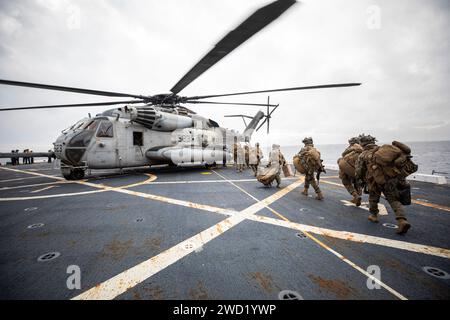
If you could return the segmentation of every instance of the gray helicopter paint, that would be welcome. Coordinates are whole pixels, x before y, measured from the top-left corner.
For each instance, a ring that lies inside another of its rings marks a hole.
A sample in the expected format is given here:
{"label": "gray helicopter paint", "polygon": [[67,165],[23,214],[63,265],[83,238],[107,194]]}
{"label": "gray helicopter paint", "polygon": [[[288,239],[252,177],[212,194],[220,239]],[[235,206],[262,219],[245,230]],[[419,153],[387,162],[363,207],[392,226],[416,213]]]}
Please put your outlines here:
{"label": "gray helicopter paint", "polygon": [[[110,121],[113,125],[113,137],[98,137],[96,132],[87,146],[79,166],[85,169],[107,169],[133,167],[157,164],[173,164],[177,165],[192,164],[204,164],[221,163],[225,158],[228,162],[231,158],[231,147],[235,137],[240,141],[248,141],[256,127],[264,115],[259,111],[248,126],[243,134],[220,127],[212,126],[212,121],[196,114],[189,114],[184,109],[144,106],[139,107],[130,107],[108,110],[94,119],[84,119],[80,121]],[[65,147],[74,136],[83,130],[78,123],[71,128],[65,130],[55,143],[55,155],[60,159],[65,160]],[[135,145],[133,137],[137,133],[142,133],[142,145]],[[69,172],[73,166],[62,166],[62,171]]]}

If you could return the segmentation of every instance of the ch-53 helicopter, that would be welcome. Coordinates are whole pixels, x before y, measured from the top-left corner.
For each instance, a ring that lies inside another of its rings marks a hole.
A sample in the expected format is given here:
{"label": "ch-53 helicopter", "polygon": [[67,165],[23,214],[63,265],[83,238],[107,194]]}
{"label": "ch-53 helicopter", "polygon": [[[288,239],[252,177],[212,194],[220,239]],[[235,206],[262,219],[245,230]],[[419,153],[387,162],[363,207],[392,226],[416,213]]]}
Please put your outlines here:
{"label": "ch-53 helicopter", "polygon": [[[118,105],[125,105],[118,108],[107,110],[93,118],[84,118],[62,132],[54,143],[54,152],[57,158],[61,160],[61,172],[66,179],[73,180],[83,179],[86,169],[105,169],[133,167],[162,164],[179,165],[190,163],[198,163],[202,165],[211,165],[218,162],[225,163],[231,156],[232,145],[237,142],[249,142],[253,132],[267,123],[268,131],[271,115],[279,105],[267,104],[208,101],[202,100],[210,98],[285,91],[357,86],[361,83],[346,83],[296,87],[276,89],[185,97],[178,95],[185,87],[228,54],[277,18],[294,4],[296,0],[278,0],[258,9],[238,26],[227,34],[196,64],[176,83],[169,94],[143,95],[86,89],[7,80],[0,80],[0,84],[102,96],[134,98],[133,100],[74,104],[39,106],[0,109],[2,111]],[[221,127],[214,120],[206,118],[183,106],[183,104],[223,104],[261,106],[267,107],[267,114],[259,110],[247,126],[242,134]]]}

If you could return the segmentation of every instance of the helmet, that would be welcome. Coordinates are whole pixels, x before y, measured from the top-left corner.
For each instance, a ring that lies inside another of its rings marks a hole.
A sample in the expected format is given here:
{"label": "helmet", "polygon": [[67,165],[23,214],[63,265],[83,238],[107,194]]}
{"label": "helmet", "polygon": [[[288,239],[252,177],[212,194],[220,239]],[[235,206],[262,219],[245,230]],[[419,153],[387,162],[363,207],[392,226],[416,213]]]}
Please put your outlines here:
{"label": "helmet", "polygon": [[363,134],[359,136],[359,140],[361,145],[364,146],[375,143],[377,140],[376,138],[370,135],[367,135]]}
{"label": "helmet", "polygon": [[302,142],[306,145],[307,144],[313,144],[313,140],[312,137],[305,137]]}
{"label": "helmet", "polygon": [[360,142],[360,141],[359,137],[353,137],[348,140],[349,144],[361,143]]}

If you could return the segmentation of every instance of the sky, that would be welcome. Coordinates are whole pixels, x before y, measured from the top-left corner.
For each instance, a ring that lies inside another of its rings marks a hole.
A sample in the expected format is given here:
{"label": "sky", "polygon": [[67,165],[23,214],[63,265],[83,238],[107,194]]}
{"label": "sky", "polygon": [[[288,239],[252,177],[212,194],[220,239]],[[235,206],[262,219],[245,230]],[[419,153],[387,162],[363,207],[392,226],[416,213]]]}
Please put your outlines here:
{"label": "sky", "polygon": [[[375,135],[380,141],[419,141],[450,140],[450,110],[449,105],[450,57],[450,1],[446,0],[305,0],[292,7],[279,18],[234,51],[183,90],[180,95],[189,96],[346,82],[362,82],[361,87],[270,93],[271,103],[281,104],[272,116],[270,136],[263,129],[253,136],[253,141],[276,142],[282,145],[300,145],[304,136],[312,136],[317,144],[345,143],[349,137],[362,133]],[[236,27],[254,11],[271,2],[260,0],[165,0],[1,0],[0,5],[0,78],[5,79],[140,94],[168,93],[174,84],[229,31]],[[104,107],[87,108],[0,112],[0,152],[28,148],[38,151],[48,151],[61,131],[85,116],[102,112]],[[102,97],[0,85],[0,108],[38,105],[77,103],[115,100]],[[257,107],[202,105],[186,105],[201,115],[213,119],[223,126],[243,131],[244,125],[241,119],[223,118],[228,114],[242,113],[252,115],[259,111]],[[267,93],[219,99],[228,102],[266,103]]]}

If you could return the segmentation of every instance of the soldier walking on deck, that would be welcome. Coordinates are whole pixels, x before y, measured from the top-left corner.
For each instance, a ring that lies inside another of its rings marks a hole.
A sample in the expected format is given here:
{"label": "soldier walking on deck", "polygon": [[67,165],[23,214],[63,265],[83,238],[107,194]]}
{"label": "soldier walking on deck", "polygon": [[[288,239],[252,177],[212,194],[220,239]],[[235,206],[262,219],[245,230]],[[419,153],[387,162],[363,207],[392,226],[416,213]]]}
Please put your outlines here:
{"label": "soldier walking on deck", "polygon": [[250,148],[248,144],[246,144],[244,145],[245,161],[245,169],[250,168]]}
{"label": "soldier walking on deck", "polygon": [[256,143],[256,147],[250,147],[249,154],[249,165],[252,170],[253,170],[255,177],[257,176],[257,170],[261,160],[263,157],[262,152],[259,146],[259,143]]}
{"label": "soldier walking on deck", "polygon": [[257,165],[258,167],[260,163],[262,158],[264,157],[263,154],[262,150],[261,150],[259,142],[256,143],[256,149],[257,161]]}
{"label": "soldier walking on deck", "polygon": [[360,135],[360,142],[363,150],[358,159],[356,165],[356,177],[360,183],[365,184],[369,197],[369,208],[370,214],[368,218],[371,222],[378,223],[378,204],[382,193],[385,195],[386,199],[394,211],[398,225],[397,234],[405,234],[411,226],[405,216],[405,212],[402,204],[410,204],[410,189],[405,179],[407,175],[417,171],[417,166],[411,160],[410,149],[403,144],[395,141],[390,145],[384,145],[380,147],[376,144],[376,138],[369,135]]}
{"label": "soldier walking on deck", "polygon": [[236,168],[237,172],[241,172],[244,170],[245,160],[245,151],[243,147],[238,143],[236,146],[237,163]]}
{"label": "soldier walking on deck", "polygon": [[237,137],[234,137],[234,144],[232,146],[233,159],[234,165],[237,171],[237,165],[238,167],[237,160],[237,154],[238,146]]}
{"label": "soldier walking on deck", "polygon": [[361,196],[362,192],[361,188],[357,183],[355,175],[355,168],[356,162],[363,149],[362,148],[359,143],[359,137],[353,137],[348,140],[349,145],[343,153],[341,158],[339,158],[337,162],[339,166],[339,177],[347,190],[353,197],[351,201],[357,206],[361,206]]}
{"label": "soldier walking on deck", "polygon": [[277,183],[277,188],[279,188],[281,183],[281,179],[280,175],[282,166],[286,165],[286,161],[283,154],[281,153],[280,149],[280,145],[274,144],[272,146],[272,150],[269,155],[269,160],[268,167],[273,167],[277,169],[275,175],[275,179]]}
{"label": "soldier walking on deck", "polygon": [[317,194],[316,199],[321,201],[324,197],[322,192],[314,176],[317,171],[319,177],[320,172],[323,172],[324,170],[320,156],[320,152],[314,147],[313,140],[311,137],[307,137],[302,141],[305,145],[300,151],[297,156],[301,164],[304,169],[305,178],[304,189],[302,193],[303,195],[307,196],[309,187],[311,184]]}

